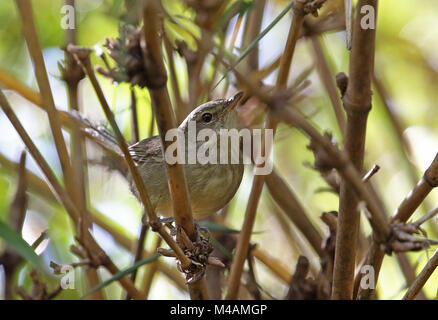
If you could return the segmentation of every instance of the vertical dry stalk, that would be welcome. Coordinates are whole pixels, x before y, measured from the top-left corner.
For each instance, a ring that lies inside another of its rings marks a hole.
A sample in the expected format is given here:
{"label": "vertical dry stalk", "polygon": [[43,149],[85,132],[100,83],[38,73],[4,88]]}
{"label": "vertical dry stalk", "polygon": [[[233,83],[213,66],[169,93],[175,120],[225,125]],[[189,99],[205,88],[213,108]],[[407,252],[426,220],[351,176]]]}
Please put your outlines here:
{"label": "vertical dry stalk", "polygon": [[[80,132],[79,126],[72,126],[71,152],[72,158],[72,168],[77,180],[77,194],[78,198],[76,200],[81,213],[81,226],[82,230],[78,231],[79,236],[85,234],[87,229],[92,228],[87,212],[87,168],[85,142],[85,138]],[[62,72],[62,78],[66,83],[68,92],[69,108],[71,110],[79,111],[79,82],[84,78],[84,74],[81,68],[75,61],[74,57],[70,54],[66,52],[66,63]],[[99,282],[97,271],[93,268],[86,267],[86,275],[89,288],[97,286]],[[76,29],[77,31],[76,15],[74,15],[74,28],[70,28],[66,30],[66,47],[70,44],[76,45]],[[102,291],[99,290],[90,295],[90,299],[103,299]],[[65,4],[75,8],[75,0],[66,0]]]}
{"label": "vertical dry stalk", "polygon": [[177,108],[176,107],[177,113],[177,119],[180,124],[184,119],[185,115],[189,113],[185,104],[182,98],[177,76],[176,71],[175,63],[173,54],[173,50],[171,42],[165,36],[164,41],[169,68],[170,79],[172,87],[172,90]]}
{"label": "vertical dry stalk", "polygon": [[[240,284],[240,280],[249,247],[249,243],[255,220],[256,213],[265,178],[265,175],[255,175],[250,193],[247,207],[245,213],[244,223],[240,234],[235,254],[231,268],[229,279],[228,291],[226,299],[233,300],[237,299]],[[294,12],[284,53],[281,57],[277,81],[277,86],[280,88],[286,87],[293,55],[298,37],[304,20],[304,14],[302,10],[305,0],[295,1],[294,8]],[[276,123],[268,113],[265,129],[272,129],[275,133]],[[265,155],[269,154],[270,150],[266,150],[264,144],[262,144],[262,151]]]}
{"label": "vertical dry stalk", "polygon": [[346,123],[344,110],[343,110],[341,101],[339,98],[338,92],[334,78],[331,72],[326,58],[324,54],[320,39],[316,36],[312,36],[310,39],[315,56],[316,64],[318,73],[321,80],[327,92],[333,107],[336,116],[337,122],[342,134],[346,133],[345,132]]}
{"label": "vertical dry stalk", "polygon": [[[148,297],[152,284],[153,279],[155,275],[159,269],[159,265],[157,260],[147,265],[146,267],[145,274],[144,273],[143,278],[140,287],[141,291]],[[156,237],[152,252],[156,252],[159,247],[161,246],[162,240],[160,237]]]}
{"label": "vertical dry stalk", "polygon": [[[398,143],[400,148],[401,155],[405,162],[407,166],[409,179],[411,180],[412,185],[415,185],[420,178],[415,167],[408,157],[410,155],[412,155],[412,147],[407,138],[403,134],[406,127],[396,110],[394,106],[389,93],[387,89],[382,81],[377,74],[377,71],[373,75],[373,83],[375,88],[378,95],[382,99],[382,104],[390,120],[392,126],[396,134]],[[430,211],[432,206],[426,199],[422,204],[425,212]]]}
{"label": "vertical dry stalk", "polygon": [[[413,285],[417,278],[416,275],[415,270],[410,263],[406,254],[407,253],[399,253],[396,255],[398,263],[409,287]],[[420,300],[426,300],[426,297],[424,293],[420,288],[417,292],[417,298]]]}
{"label": "vertical dry stalk", "polygon": [[[79,174],[75,175],[69,156],[65,142],[62,135],[61,128],[57,114],[40,46],[33,18],[32,9],[31,4],[29,0],[17,0],[16,3],[22,19],[23,31],[35,69],[35,74],[41,94],[41,103],[46,106],[50,125],[54,139],[65,181],[66,186],[73,199],[80,205],[79,207],[82,218],[77,221],[78,234],[81,236],[87,232],[86,215],[85,217],[86,206],[85,193],[81,193],[81,189],[84,191],[83,174]],[[82,170],[82,147],[78,131],[74,127],[73,134],[74,147],[75,159],[75,169]],[[77,86],[81,77],[79,74],[79,80],[72,79],[68,83],[70,101],[70,105],[77,107]],[[86,274],[92,285],[96,285],[98,281],[96,270],[89,270]],[[67,32],[67,42],[75,42],[75,30]],[[68,71],[75,72],[71,64],[71,58],[68,61]],[[67,1],[67,4],[74,5],[74,1]],[[99,293],[95,293],[94,297],[98,297]]]}
{"label": "vertical dry stalk", "polygon": [[[133,86],[131,89],[131,121],[132,143],[135,143],[139,141],[139,128],[138,124],[137,103],[137,98],[135,93],[135,89]],[[147,234],[148,224],[144,223],[142,217],[141,221],[140,230],[137,242],[134,248],[134,254],[133,264],[139,261],[142,257],[143,250],[145,239]],[[131,274],[131,279],[135,284],[136,275],[137,277],[138,269]],[[130,300],[130,296],[127,294],[125,295],[126,300]]]}
{"label": "vertical dry stalk", "polygon": [[131,88],[131,127],[132,137],[131,139],[133,144],[139,141],[140,137],[139,132],[138,118],[137,105],[137,99],[134,88]]}
{"label": "vertical dry stalk", "polygon": [[54,102],[44,61],[35,26],[30,0],[15,0],[20,13],[23,31],[30,55],[34,65],[36,78],[41,94],[42,103],[46,108],[52,133],[54,139],[65,181],[70,194],[72,194],[73,199],[78,199],[76,184],[77,182],[73,172],[67,148],[61,131],[61,127]]}
{"label": "vertical dry stalk", "polygon": [[[143,219],[142,218],[139,235],[133,250],[133,260],[132,264],[134,265],[137,262],[143,258],[144,246],[147,233],[148,227],[147,223],[143,223]],[[132,272],[130,278],[133,283],[135,283],[136,277],[137,277],[138,269],[136,271]],[[125,299],[125,300],[129,300],[131,299],[130,295],[126,292]]]}
{"label": "vertical dry stalk", "polygon": [[[147,46],[145,61],[146,66],[153,74],[153,83],[149,89],[153,103],[154,111],[164,151],[172,142],[165,139],[166,132],[177,127],[170,101],[166,85],[167,81],[167,74],[162,55],[160,34],[160,19],[162,15],[160,7],[160,1],[152,0],[146,4],[144,11],[144,25],[145,46]],[[183,167],[179,164],[171,166],[166,164],[166,168],[168,173],[170,193],[174,204],[173,208],[176,221],[178,225],[183,227],[187,234],[192,240],[196,240],[196,233],[191,212],[187,184],[184,174]]]}
{"label": "vertical dry stalk", "polygon": [[[255,0],[253,4],[252,9],[247,15],[245,22],[244,30],[243,35],[241,47],[246,49],[250,44],[259,34],[261,29],[263,17],[266,0]],[[247,70],[249,72],[254,71],[259,69],[259,48],[257,45],[248,55],[244,62],[243,70]]]}
{"label": "vertical dry stalk", "polygon": [[[350,77],[347,89],[343,98],[344,106],[347,112],[347,124],[345,132],[344,147],[351,161],[358,171],[362,170],[364,155],[367,117],[371,107],[371,76],[373,71],[375,44],[375,29],[364,30],[361,26],[361,8],[366,5],[372,6],[377,11],[377,0],[360,0],[357,5],[358,8],[353,30],[353,40],[350,61]],[[342,178],[340,191],[339,214],[336,242],[335,260],[333,280],[332,299],[353,299],[355,260],[359,228],[360,214],[358,207],[358,198],[350,183]]]}
{"label": "vertical dry stalk", "polygon": [[[146,69],[151,71],[153,81],[148,88],[150,93],[156,119],[162,144],[162,150],[165,151],[172,142],[166,141],[165,136],[167,131],[176,127],[176,123],[166,85],[167,81],[167,74],[162,55],[160,33],[160,27],[162,14],[161,9],[161,4],[159,0],[149,0],[144,7],[144,43],[142,43]],[[173,203],[175,222],[178,228],[183,228],[192,241],[196,241],[197,235],[190,204],[187,184],[184,172],[183,166],[179,164],[172,165],[166,164],[166,168],[168,179],[169,189]],[[198,281],[189,285],[189,290],[191,298],[197,300],[208,299],[205,280],[204,276]]]}
{"label": "vertical dry stalk", "polygon": [[[73,199],[80,205],[79,208],[80,219],[76,221],[78,235],[81,237],[88,232],[85,213],[86,207],[85,194],[81,194],[81,189],[84,190],[79,183],[82,182],[82,187],[84,186],[83,179],[83,173],[75,175],[63,137],[50,86],[33,18],[32,9],[31,4],[29,0],[17,0],[16,3],[22,19],[23,31],[35,69],[35,74],[41,94],[41,102],[46,108],[52,133],[54,139],[65,181],[66,186]],[[74,147],[75,159],[76,164],[75,169],[82,170],[82,147],[78,132],[74,126],[73,131],[73,135]],[[69,89],[70,105],[77,107],[77,96],[78,80],[72,78],[69,84]],[[89,270],[87,276],[92,286],[98,283],[97,271]],[[74,31],[67,34],[68,42],[74,41],[75,36]],[[70,58],[68,62],[71,71],[74,72]],[[100,298],[99,293],[97,293],[92,296]],[[68,4],[75,4],[71,0]]]}

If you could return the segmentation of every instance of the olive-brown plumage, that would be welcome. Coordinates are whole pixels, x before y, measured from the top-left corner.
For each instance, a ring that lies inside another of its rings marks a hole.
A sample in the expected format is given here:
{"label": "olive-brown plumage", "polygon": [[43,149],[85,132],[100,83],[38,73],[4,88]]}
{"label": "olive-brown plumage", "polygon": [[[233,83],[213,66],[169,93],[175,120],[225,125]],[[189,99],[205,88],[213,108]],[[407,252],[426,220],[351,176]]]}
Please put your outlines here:
{"label": "olive-brown plumage", "polygon": [[[184,164],[184,168],[188,186],[193,215],[195,219],[205,218],[223,208],[232,198],[240,186],[244,170],[239,142],[238,150],[229,150],[228,154],[238,151],[240,156],[239,164],[219,164],[200,164],[197,159],[195,164]],[[164,159],[159,135],[137,142],[130,147],[131,154],[138,167],[141,176],[144,182],[152,204],[158,214],[165,217],[173,216],[172,203],[169,192]],[[213,129],[219,135],[220,129],[231,129],[240,127],[236,107],[242,94],[238,93],[230,99],[221,99],[208,102],[194,109],[181,124],[178,129],[182,131],[187,139],[189,122],[193,120],[196,124],[196,132],[202,129]],[[133,182],[131,182],[131,189],[136,196],[137,191]],[[204,142],[200,141],[196,146],[197,149]],[[229,143],[229,149],[233,145]],[[218,157],[221,152],[218,150]],[[218,149],[220,144],[218,139]]]}

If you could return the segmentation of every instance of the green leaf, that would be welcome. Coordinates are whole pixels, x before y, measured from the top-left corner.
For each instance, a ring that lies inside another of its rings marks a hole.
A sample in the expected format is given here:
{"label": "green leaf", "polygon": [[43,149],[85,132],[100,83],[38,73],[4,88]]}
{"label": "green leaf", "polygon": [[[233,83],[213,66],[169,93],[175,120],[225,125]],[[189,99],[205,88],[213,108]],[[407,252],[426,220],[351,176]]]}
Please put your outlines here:
{"label": "green leaf", "polygon": [[15,250],[24,260],[31,263],[41,271],[45,272],[44,266],[40,257],[36,254],[34,250],[17,232],[12,229],[6,224],[0,220],[0,237],[4,239],[8,246]]}
{"label": "green leaf", "polygon": [[84,299],[91,294],[105,287],[115,281],[133,272],[143,265],[150,263],[158,259],[161,255],[157,253],[156,254],[138,261],[133,265],[127,268],[122,270],[115,274],[110,278],[103,282],[102,282],[90,290],[83,296],[82,295],[81,300]]}
{"label": "green leaf", "polygon": [[198,222],[200,226],[204,227],[210,230],[210,231],[214,231],[226,233],[240,233],[240,230],[233,229],[210,221],[202,221]]}
{"label": "green leaf", "polygon": [[[202,221],[198,222],[199,225],[206,228],[211,231],[221,232],[226,233],[240,233],[241,231],[239,230],[230,228],[220,224],[215,223],[211,221]],[[252,234],[259,234],[263,232],[264,231],[253,231]]]}
{"label": "green leaf", "polygon": [[218,32],[220,30],[224,27],[226,22],[232,17],[232,15],[235,11],[235,7],[238,6],[237,13],[240,16],[244,15],[253,5],[253,2],[251,2],[243,0],[239,0],[234,3],[230,4],[228,7],[221,16],[214,29],[214,33]]}
{"label": "green leaf", "polygon": [[210,241],[214,248],[221,252],[221,253],[229,259],[232,260],[233,258],[233,257],[232,253],[227,250],[222,244],[213,237],[212,238],[211,236]]}

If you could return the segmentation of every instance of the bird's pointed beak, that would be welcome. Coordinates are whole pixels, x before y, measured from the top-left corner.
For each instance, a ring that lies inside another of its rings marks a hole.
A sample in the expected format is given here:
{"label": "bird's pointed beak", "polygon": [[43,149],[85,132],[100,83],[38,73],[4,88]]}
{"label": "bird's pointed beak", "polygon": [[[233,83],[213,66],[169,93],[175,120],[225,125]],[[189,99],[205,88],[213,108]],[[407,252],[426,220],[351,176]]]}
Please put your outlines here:
{"label": "bird's pointed beak", "polygon": [[232,97],[227,100],[225,109],[223,111],[220,115],[219,118],[220,118],[229,112],[237,106],[244,94],[241,90],[240,92],[237,93]]}

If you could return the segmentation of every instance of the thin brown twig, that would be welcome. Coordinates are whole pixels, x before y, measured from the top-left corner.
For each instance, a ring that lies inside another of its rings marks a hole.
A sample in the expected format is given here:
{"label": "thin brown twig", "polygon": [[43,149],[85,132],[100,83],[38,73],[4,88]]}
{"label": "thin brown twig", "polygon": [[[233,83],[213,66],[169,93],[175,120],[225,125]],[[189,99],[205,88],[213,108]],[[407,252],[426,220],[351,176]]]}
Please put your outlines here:
{"label": "thin brown twig", "polygon": [[387,239],[390,233],[390,227],[385,214],[375,200],[373,195],[363,182],[360,174],[353,164],[352,164],[347,155],[336,147],[324,136],[323,136],[304,119],[299,113],[294,110],[277,110],[277,114],[278,118],[285,122],[303,130],[306,134],[316,141],[329,155],[333,159],[339,164],[336,165],[342,177],[350,183],[357,194],[357,196],[365,202],[371,214],[370,221],[375,232],[381,235],[382,239]]}
{"label": "thin brown twig", "polygon": [[42,106],[41,95],[29,87],[13,76],[8,73],[4,70],[0,69],[0,81],[4,86],[4,87],[15,91],[23,97],[34,104],[38,106]]}
{"label": "thin brown twig", "polygon": [[[97,211],[93,209],[92,212],[92,218],[94,223],[95,223],[108,232],[120,245],[129,250],[135,245],[135,239],[127,236],[127,235],[119,231],[114,225],[107,222],[103,215]],[[179,289],[186,290],[185,282],[180,273],[176,268],[172,268],[165,263],[160,260],[156,260],[158,270],[174,282]],[[148,251],[144,249],[143,250],[142,256],[146,257],[150,256],[156,252],[152,251]]]}
{"label": "thin brown twig", "polygon": [[342,106],[341,100],[337,90],[335,81],[324,53],[320,38],[317,36],[311,36],[310,39],[315,56],[317,70],[320,78],[327,92],[334,110],[338,125],[342,134],[345,134],[346,121],[345,117],[345,113]]}
{"label": "thin brown twig", "polygon": [[[420,178],[416,169],[409,157],[412,153],[412,147],[409,141],[403,133],[406,128],[406,125],[399,115],[391,98],[390,94],[385,86],[383,81],[375,69],[373,76],[373,85],[379,97],[381,98],[382,104],[390,120],[392,127],[396,134],[399,147],[400,153],[407,166],[408,174],[407,174],[412,184],[415,185]],[[433,206],[427,198],[421,203],[421,208],[426,212],[431,210]]]}
{"label": "thin brown twig", "polygon": [[[133,261],[132,263],[133,265],[142,259],[144,249],[145,241],[148,229],[148,225],[147,223],[143,223],[143,217],[141,220],[140,232],[133,251],[134,255],[133,256]],[[139,270],[138,269],[132,273],[130,277],[134,284]],[[127,293],[125,297],[125,300],[130,300],[131,298],[128,293]]]}
{"label": "thin brown twig", "polygon": [[286,283],[290,283],[291,275],[289,271],[279,259],[273,257],[266,252],[258,248],[255,248],[255,249],[251,251],[255,258],[259,260],[265,265],[275,274],[282,280]]}
{"label": "thin brown twig", "polygon": [[365,175],[362,180],[364,181],[362,182],[368,182],[374,174],[375,175],[380,169],[380,167],[379,166],[375,164]]}
{"label": "thin brown twig", "polygon": [[418,294],[427,281],[438,266],[438,250],[436,250],[434,254],[420,273],[419,275],[412,284],[404,295],[403,300],[410,300],[415,298]]}
{"label": "thin brown twig", "polygon": [[79,49],[73,46],[68,46],[67,50],[73,54],[78,62],[83,68],[90,81],[97,96],[103,111],[114,132],[120,148],[122,152],[138,191],[141,201],[145,208],[151,223],[159,221],[157,217],[150,201],[146,188],[129,151],[128,145],[116,122],[113,114],[106,99],[92,67],[89,56],[91,51],[84,49]]}
{"label": "thin brown twig", "polygon": [[434,217],[438,214],[438,207],[435,208],[429,212],[424,216],[417,221],[412,224],[416,225],[418,227],[420,226],[428,220],[432,219]]}
{"label": "thin brown twig", "polygon": [[[236,21],[232,35],[228,48],[229,51],[232,52],[234,51],[235,44],[237,37],[238,34],[242,24],[243,18],[244,17],[243,15],[239,15]],[[222,96],[227,96],[228,88],[229,90],[230,81],[228,77],[225,79],[225,83],[223,89]]]}
{"label": "thin brown twig", "polygon": [[[408,176],[413,186],[417,183],[420,178],[414,165],[410,159],[409,160],[409,155],[412,155],[412,147],[409,141],[403,133],[406,128],[406,125],[401,118],[397,111],[391,98],[390,94],[384,84],[383,80],[379,76],[376,69],[373,75],[373,84],[376,92],[380,98],[383,106],[387,114],[393,129],[396,134],[399,147],[400,153],[406,164],[408,172]],[[430,211],[433,206],[429,202],[427,198],[421,205],[425,211]]]}
{"label": "thin brown twig", "polygon": [[[159,269],[158,261],[156,260],[148,265],[143,275],[142,281],[140,286],[141,290],[141,291],[145,293],[145,294],[147,298],[149,294],[151,289],[153,279],[155,275]],[[152,252],[155,252],[161,246],[162,240],[160,237],[156,237]]]}
{"label": "thin brown twig", "polygon": [[[28,87],[16,78],[11,76],[0,69],[0,81],[6,88],[14,91],[32,103],[46,112],[49,110],[47,106],[43,104],[41,96],[38,92],[34,91]],[[55,113],[58,118],[62,126],[72,129],[76,127],[82,128],[83,124],[69,112],[64,111],[56,109]],[[99,140],[86,130],[81,130],[82,135],[95,142],[99,144]]]}
{"label": "thin brown twig", "polygon": [[[29,0],[17,0],[16,3],[21,16],[23,31],[35,69],[35,74],[41,94],[41,103],[46,106],[50,125],[56,148],[63,173],[67,189],[72,196],[74,200],[81,204],[79,212],[83,217],[76,221],[77,225],[77,232],[79,237],[86,233],[87,227],[85,209],[85,197],[81,193],[81,189],[84,190],[79,184],[79,180],[74,173],[73,166],[70,160],[66,145],[63,137],[59,120],[56,113],[56,108],[54,102],[42,53],[37,34],[33,17],[31,4]],[[70,98],[73,103],[77,105],[77,82],[72,81],[69,87]],[[96,271],[90,271],[86,273],[93,286],[98,282]],[[67,34],[68,41],[74,41],[75,35],[74,31]],[[73,127],[73,138],[80,140],[79,136],[75,127]],[[74,150],[78,152],[81,147],[79,142]],[[79,162],[78,168],[82,168],[82,161]],[[79,158],[81,153],[76,152]],[[93,296],[99,296],[98,292]],[[83,175],[78,175],[78,177],[83,177]]]}
{"label": "thin brown twig", "polygon": [[140,140],[139,129],[138,120],[137,103],[137,99],[135,91],[135,90],[132,86],[131,91],[131,125],[132,137],[131,139],[133,144],[139,141]]}
{"label": "thin brown twig", "polygon": [[[417,278],[415,269],[411,264],[405,252],[401,252],[396,254],[397,261],[404,276],[406,280],[406,285],[409,287],[413,284],[416,279]],[[420,300],[426,300],[426,296],[422,290],[421,289],[418,293],[416,298]]]}
{"label": "thin brown twig", "polygon": [[167,37],[164,37],[164,42],[166,53],[169,68],[169,72],[172,88],[172,92],[175,100],[177,112],[176,113],[178,122],[181,123],[189,112],[187,109],[187,107],[182,98],[180,88],[178,81],[173,53],[173,49],[172,45],[170,41]]}
{"label": "thin brown twig", "polygon": [[[145,44],[147,53],[144,58],[146,66],[151,67],[154,72],[154,82],[149,89],[155,114],[164,151],[171,142],[165,140],[165,135],[167,131],[176,127],[176,123],[171,106],[168,92],[166,87],[167,79],[167,75],[162,56],[161,47],[159,20],[161,13],[159,1],[154,0],[148,2],[144,9],[145,25],[144,30]],[[186,180],[184,176],[182,165],[166,166],[168,172],[170,191],[174,204],[174,213],[177,225],[181,225],[192,239],[195,239],[196,233],[190,206]]]}
{"label": "thin brown twig", "polygon": [[[104,215],[91,206],[90,210],[92,214],[91,217],[93,223],[95,223],[111,234],[117,242],[128,250],[134,246],[134,240],[123,234],[111,225],[106,222]],[[59,204],[58,200],[49,187],[47,183],[30,171],[26,169],[26,178],[28,182],[29,191],[42,197],[47,201]],[[173,281],[180,289],[185,290],[186,288],[185,283],[179,272],[175,269],[168,267],[167,264],[157,261],[159,270]],[[19,165],[0,154],[0,164],[2,168],[11,171],[16,171]],[[145,250],[144,250],[142,256],[149,256],[153,254]]]}

